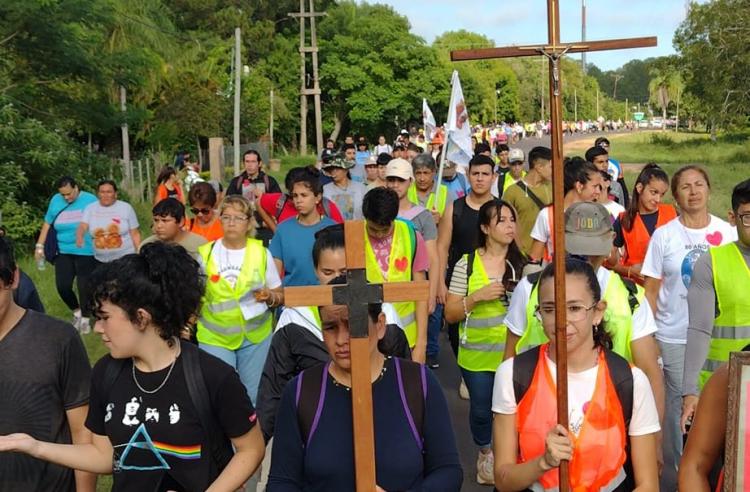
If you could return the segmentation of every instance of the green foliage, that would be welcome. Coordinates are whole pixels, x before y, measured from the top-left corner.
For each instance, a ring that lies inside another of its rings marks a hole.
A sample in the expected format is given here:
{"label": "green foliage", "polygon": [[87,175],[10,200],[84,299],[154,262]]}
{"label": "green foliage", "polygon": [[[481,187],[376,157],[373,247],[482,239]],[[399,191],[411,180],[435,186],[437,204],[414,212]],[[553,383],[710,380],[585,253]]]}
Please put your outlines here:
{"label": "green foliage", "polygon": [[736,125],[747,126],[750,113],[750,55],[747,49],[748,29],[750,22],[750,10],[747,0],[717,0],[707,3],[692,2],[687,16],[675,34],[675,45],[681,54],[680,63],[686,84],[686,90],[693,96],[695,115],[714,126],[729,127]]}

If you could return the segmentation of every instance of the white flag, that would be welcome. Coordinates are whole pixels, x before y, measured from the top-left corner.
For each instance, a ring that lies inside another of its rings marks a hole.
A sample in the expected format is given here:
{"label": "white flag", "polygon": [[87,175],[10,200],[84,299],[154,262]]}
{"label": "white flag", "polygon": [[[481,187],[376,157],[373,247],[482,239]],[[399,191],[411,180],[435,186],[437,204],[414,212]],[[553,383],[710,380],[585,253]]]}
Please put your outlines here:
{"label": "white flag", "polygon": [[447,128],[446,126],[448,148],[447,149],[447,159],[461,165],[467,166],[473,155],[471,136],[471,127],[459,77],[458,72],[454,70],[452,76],[452,91],[449,106]]}
{"label": "white flag", "polygon": [[437,128],[435,119],[429,107],[425,98],[423,98],[423,125],[424,129],[425,137],[428,142],[431,142],[435,136]]}

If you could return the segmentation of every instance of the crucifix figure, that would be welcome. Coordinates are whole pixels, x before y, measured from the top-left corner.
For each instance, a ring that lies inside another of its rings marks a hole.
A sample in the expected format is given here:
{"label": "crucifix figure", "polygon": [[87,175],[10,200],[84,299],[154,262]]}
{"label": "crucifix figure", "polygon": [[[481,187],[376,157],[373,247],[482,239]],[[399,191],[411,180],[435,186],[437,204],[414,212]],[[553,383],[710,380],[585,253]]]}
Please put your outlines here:
{"label": "crucifix figure", "polygon": [[365,246],[365,230],[363,221],[347,221],[344,225],[347,274],[347,283],[343,285],[333,285],[309,287],[292,287],[284,289],[285,306],[313,306],[346,305],[348,309],[350,336],[353,420],[353,424],[356,488],[358,492],[371,492],[375,490],[375,465],[372,392],[370,377],[368,330],[368,304],[387,302],[424,301],[429,298],[429,281],[409,282],[396,282],[381,284],[369,284],[366,279]]}
{"label": "crucifix figure", "polygon": [[[560,43],[559,8],[559,0],[547,0],[548,40],[547,45],[515,46],[451,51],[451,61],[462,61],[542,55],[549,60],[550,95],[551,141],[553,176],[553,223],[557,225],[553,230],[554,252],[554,273],[555,307],[566,306],[565,279],[564,212],[562,205],[564,198],[561,86],[560,58],[567,53],[576,53],[657,46],[657,37],[649,37],[568,43]],[[568,429],[567,380],[567,373],[566,309],[556,308],[555,312],[557,377],[557,407],[558,423]],[[569,483],[567,462],[562,462],[560,468],[560,491],[567,492]]]}

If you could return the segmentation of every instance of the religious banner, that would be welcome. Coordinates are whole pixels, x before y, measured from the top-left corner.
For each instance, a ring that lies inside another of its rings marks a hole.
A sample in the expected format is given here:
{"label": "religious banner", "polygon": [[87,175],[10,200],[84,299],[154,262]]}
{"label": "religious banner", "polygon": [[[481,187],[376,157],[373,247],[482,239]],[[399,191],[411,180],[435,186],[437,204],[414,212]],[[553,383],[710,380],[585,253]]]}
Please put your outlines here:
{"label": "religious banner", "polygon": [[432,112],[427,103],[426,98],[423,98],[423,106],[422,110],[423,120],[423,126],[426,140],[431,143],[437,132],[437,127],[435,119]]}
{"label": "religious banner", "polygon": [[471,126],[458,72],[454,70],[451,79],[452,88],[446,129],[447,137],[447,159],[460,165],[467,166],[473,155]]}

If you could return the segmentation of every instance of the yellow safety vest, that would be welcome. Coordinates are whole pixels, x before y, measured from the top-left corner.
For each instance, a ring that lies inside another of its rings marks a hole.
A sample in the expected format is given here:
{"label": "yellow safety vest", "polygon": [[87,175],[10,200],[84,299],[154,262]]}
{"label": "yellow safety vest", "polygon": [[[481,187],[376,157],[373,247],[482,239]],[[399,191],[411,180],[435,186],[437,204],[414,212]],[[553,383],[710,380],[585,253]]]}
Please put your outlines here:
{"label": "yellow safety vest", "polygon": [[[459,333],[460,337],[457,361],[459,366],[465,369],[477,372],[486,371],[495,372],[502,361],[505,347],[507,329],[503,323],[506,312],[506,308],[498,298],[494,300],[477,302],[469,315],[460,325]],[[468,296],[485,286],[491,284],[479,255],[474,253],[472,271],[468,281]],[[469,255],[463,255],[464,260],[469,262]]]}
{"label": "yellow safety vest", "polygon": [[197,249],[205,266],[207,278],[205,292],[203,297],[201,310],[197,325],[197,338],[199,342],[232,350],[238,349],[246,339],[255,345],[268,338],[272,330],[272,314],[264,304],[259,305],[264,308],[258,315],[248,320],[243,315],[241,306],[255,303],[252,291],[265,285],[266,264],[267,260],[265,248],[260,240],[248,239],[241,271],[234,288],[219,274],[217,265],[210,257],[216,241],[205,244]]}
{"label": "yellow safety vest", "polygon": [[[613,351],[630,362],[633,362],[630,344],[632,339],[632,316],[633,310],[630,305],[630,294],[619,274],[611,273],[603,298],[608,303],[604,318],[607,332],[611,335],[613,344]],[[541,323],[535,316],[538,282],[533,285],[526,311],[527,324],[524,334],[517,343],[516,348],[517,354],[549,341],[544,331]],[[645,293],[643,288],[638,286],[637,297],[638,301],[642,303]]]}
{"label": "yellow safety vest", "polygon": [[750,285],[750,271],[739,249],[735,243],[730,243],[725,245],[710,248],[713,273],[713,280],[719,312],[715,319],[707,358],[699,374],[699,388],[702,389],[707,380],[717,368],[728,360],[730,352],[741,351],[746,345],[750,344],[750,299],[746,288]]}
{"label": "yellow safety vest", "polygon": [[[441,184],[439,188],[439,196],[436,208],[439,214],[442,216],[446,208],[448,193],[447,185]],[[418,205],[422,205],[420,204],[416,186],[413,182],[409,188],[407,197],[411,203]],[[435,193],[430,191],[426,204],[424,206],[427,210],[432,211],[434,205]]]}
{"label": "yellow safety vest", "polygon": [[[503,190],[503,194],[507,191],[509,187],[516,183],[518,180],[514,179],[509,171],[504,176]],[[526,171],[522,171],[522,174],[521,179],[527,175]]]}
{"label": "yellow safety vest", "polygon": [[[412,263],[416,247],[415,234],[407,222],[395,219],[393,235],[389,258],[388,270],[385,279],[376,258],[365,228],[365,240],[366,276],[369,283],[399,282],[407,282],[412,280]],[[416,315],[416,303],[411,301],[394,303],[395,308],[401,320],[410,347],[415,347],[417,335]]]}

